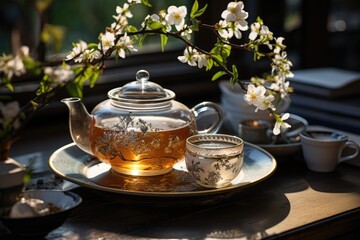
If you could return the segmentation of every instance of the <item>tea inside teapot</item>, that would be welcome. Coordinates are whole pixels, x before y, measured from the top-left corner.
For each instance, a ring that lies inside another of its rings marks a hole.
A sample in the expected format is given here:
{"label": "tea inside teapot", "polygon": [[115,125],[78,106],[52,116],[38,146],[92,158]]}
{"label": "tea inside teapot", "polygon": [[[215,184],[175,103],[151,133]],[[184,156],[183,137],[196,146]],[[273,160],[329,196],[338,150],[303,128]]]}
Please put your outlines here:
{"label": "tea inside teapot", "polygon": [[[138,176],[148,176],[164,174],[172,170],[175,163],[184,159],[187,138],[199,132],[204,133],[215,133],[220,128],[223,119],[222,110],[217,104],[209,102],[203,102],[190,109],[181,103],[174,100],[175,96],[174,92],[163,88],[157,84],[149,81],[149,73],[143,69],[136,73],[136,80],[118,88],[113,89],[108,92],[109,99],[100,103],[93,109],[92,113],[88,114],[80,99],[71,98],[62,100],[70,109],[70,129],[72,138],[82,150],[95,156],[101,161],[110,165],[114,171],[124,174]],[[198,130],[196,122],[201,115],[209,115],[209,113],[219,115],[210,128],[203,130]]]}
{"label": "tea inside teapot", "polygon": [[188,123],[182,120],[156,116],[139,118],[128,115],[120,119],[118,123],[114,122],[115,127],[111,129],[93,125],[91,130],[90,143],[93,154],[102,161],[111,165],[114,170],[124,174],[135,175],[157,175],[166,173],[172,170],[173,165],[177,162],[183,159],[187,137],[194,134],[195,130],[194,121]]}

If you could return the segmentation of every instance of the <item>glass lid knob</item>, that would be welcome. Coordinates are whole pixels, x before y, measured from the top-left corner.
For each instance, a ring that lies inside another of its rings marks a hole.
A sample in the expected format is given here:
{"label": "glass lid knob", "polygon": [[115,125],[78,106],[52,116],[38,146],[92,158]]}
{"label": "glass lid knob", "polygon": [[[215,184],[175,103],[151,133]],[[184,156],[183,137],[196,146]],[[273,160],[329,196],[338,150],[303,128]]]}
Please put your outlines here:
{"label": "glass lid knob", "polygon": [[139,81],[148,81],[150,77],[150,75],[148,71],[144,70],[139,70],[136,74],[136,80]]}

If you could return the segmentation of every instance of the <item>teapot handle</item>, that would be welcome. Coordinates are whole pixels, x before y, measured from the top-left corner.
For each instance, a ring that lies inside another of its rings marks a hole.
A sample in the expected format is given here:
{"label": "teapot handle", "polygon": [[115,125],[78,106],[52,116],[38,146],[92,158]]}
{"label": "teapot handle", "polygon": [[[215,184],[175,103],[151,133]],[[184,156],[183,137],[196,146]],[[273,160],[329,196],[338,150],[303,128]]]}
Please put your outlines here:
{"label": "teapot handle", "polygon": [[211,116],[215,113],[217,116],[216,121],[214,121],[210,127],[202,130],[198,130],[197,132],[198,134],[211,133],[215,133],[219,130],[223,123],[223,112],[221,108],[218,104],[211,102],[202,102],[194,106],[191,110],[195,117],[196,121],[197,121],[205,117]]}

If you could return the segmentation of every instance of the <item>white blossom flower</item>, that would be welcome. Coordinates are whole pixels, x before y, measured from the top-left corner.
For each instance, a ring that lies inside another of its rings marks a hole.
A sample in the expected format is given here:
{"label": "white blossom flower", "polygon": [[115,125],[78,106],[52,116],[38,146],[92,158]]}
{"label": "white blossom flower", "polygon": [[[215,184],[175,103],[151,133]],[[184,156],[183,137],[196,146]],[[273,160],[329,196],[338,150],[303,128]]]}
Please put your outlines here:
{"label": "white blossom flower", "polygon": [[281,78],[281,77],[277,75],[273,77],[276,79],[278,79],[276,82],[272,83],[269,87],[272,91],[279,92],[281,96],[281,98],[283,98],[287,96],[289,91],[290,82],[289,81],[285,81],[286,78]]}
{"label": "white blossom flower", "polygon": [[128,18],[132,18],[133,16],[133,15],[130,10],[129,8],[129,4],[128,3],[124,3],[123,7],[117,6],[116,9],[116,13],[119,15],[124,16]]}
{"label": "white blossom flower", "polygon": [[145,27],[147,22],[150,20],[152,20],[152,16],[153,15],[155,15],[159,20],[159,16],[157,14],[153,14],[151,15],[147,15],[144,19],[145,20],[141,23],[141,27],[144,28]]}
{"label": "white blossom flower", "polygon": [[253,41],[255,41],[256,38],[259,37],[259,41],[263,43],[264,44],[268,44],[269,48],[272,49],[272,47],[268,42],[273,39],[273,34],[269,29],[267,26],[263,25],[258,22],[254,22],[256,23],[251,24],[251,31],[249,35],[249,39]]}
{"label": "white blossom flower", "polygon": [[244,20],[248,18],[248,14],[247,12],[243,10],[244,6],[243,2],[241,1],[237,2],[231,2],[227,5],[227,9],[222,12],[221,17],[227,21],[232,22],[241,22],[242,26],[243,24],[247,25],[247,22]]}
{"label": "white blossom flower", "polygon": [[74,76],[74,72],[72,71],[70,66],[66,64],[64,64],[58,67],[47,67],[44,69],[44,73],[48,75],[52,83],[51,86],[54,87],[61,85],[71,80]]}
{"label": "white blossom flower", "polygon": [[196,60],[196,56],[193,52],[193,49],[190,47],[186,47],[184,51],[184,55],[183,56],[179,56],[178,59],[179,61],[183,63],[187,63],[191,66],[197,66]]}
{"label": "white blossom flower", "polygon": [[193,31],[189,28],[188,29],[186,24],[183,26],[185,27],[183,28],[187,30],[185,30],[181,32],[181,36],[186,38],[187,40],[191,40],[191,35]]}
{"label": "white blossom flower", "polygon": [[112,32],[116,35],[118,35],[122,33],[123,29],[127,26],[128,26],[128,21],[126,17],[124,16],[118,15],[120,16],[113,16],[113,17],[116,21],[117,22],[113,22],[110,27],[111,31]]}
{"label": "white blossom flower", "polygon": [[245,31],[248,30],[248,24],[246,20],[244,20],[248,18],[248,14],[247,12],[243,10],[244,6],[243,1],[238,1],[240,2],[230,2],[228,5],[226,10],[222,12],[222,13],[221,17],[225,20],[224,21],[220,20],[217,27],[217,30],[219,34],[222,38],[228,39],[233,38],[231,37],[235,35],[236,39],[241,39],[242,35],[241,31]]}
{"label": "white blossom flower", "polygon": [[273,134],[276,135],[280,134],[280,133],[282,129],[290,128],[292,126],[287,123],[283,121],[287,120],[290,116],[290,114],[288,113],[286,113],[282,115],[281,119],[275,119],[277,120],[273,129]]}
{"label": "white blossom flower", "polygon": [[15,75],[16,76],[20,76],[26,73],[26,69],[24,63],[23,64],[23,59],[29,56],[29,48],[26,46],[22,46],[17,53],[15,57],[9,56],[8,58],[7,56],[0,58],[0,72],[4,72],[7,78],[10,79]]}
{"label": "white blossom flower", "polygon": [[10,79],[14,76],[13,75],[17,76],[21,76],[21,75],[26,73],[26,69],[21,58],[18,56],[16,56],[16,57],[10,60],[5,64],[4,64],[0,70],[1,71],[3,71],[6,75],[8,79]]}
{"label": "white blossom flower", "polygon": [[272,102],[276,99],[275,98],[273,95],[267,95],[269,96],[265,96],[262,100],[263,101],[259,101],[255,106],[258,108],[254,111],[261,110],[272,109],[274,110],[275,108]]}
{"label": "white blossom flower", "polygon": [[277,38],[276,39],[276,45],[273,52],[277,54],[279,54],[281,50],[285,49],[287,47],[282,43],[284,40],[284,38],[283,37],[279,37]]}
{"label": "white blossom flower", "polygon": [[142,23],[141,26],[144,27],[146,26],[146,29],[151,29],[146,25],[152,24],[150,23],[158,22],[165,27],[166,32],[170,32],[171,30],[171,26],[166,22],[165,17],[166,13],[163,11],[162,11],[158,14],[160,15],[156,14],[148,15]]}
{"label": "white blossom flower", "polygon": [[81,40],[78,43],[74,44],[74,46],[72,50],[66,57],[65,59],[66,61],[74,59],[73,60],[76,62],[77,62],[81,63],[83,60],[83,54],[84,52],[87,48],[88,47],[86,42]]}
{"label": "white blossom flower", "polygon": [[125,33],[125,35],[120,38],[116,46],[118,53],[119,57],[123,58],[127,57],[126,56],[125,50],[133,51],[137,51],[132,44],[132,42],[129,36]]}
{"label": "white blossom flower", "polygon": [[199,52],[195,49],[191,48],[193,47],[188,46],[184,51],[184,55],[183,56],[179,56],[178,59],[180,61],[183,63],[187,63],[191,66],[197,66],[200,68],[206,67],[208,63],[207,55]]}
{"label": "white blossom flower", "polygon": [[165,19],[167,14],[165,10],[160,10],[159,12],[159,16],[166,21]]}
{"label": "white blossom flower", "polygon": [[[6,104],[5,104],[2,102],[0,102],[0,110],[1,114],[0,119],[0,124],[4,126],[2,127],[8,127],[5,125],[7,125],[13,121],[14,119],[19,113],[21,109],[18,101],[13,101]],[[13,123],[13,127],[16,129],[20,127],[20,123],[19,119],[16,119]]]}
{"label": "white blossom flower", "polygon": [[261,85],[256,87],[254,84],[249,84],[247,89],[247,93],[244,95],[244,99],[248,104],[253,105],[256,107],[255,111],[268,109],[269,108],[274,108],[272,102],[275,98],[271,95],[265,96],[266,92],[266,91],[265,87]]}
{"label": "white blossom flower", "polygon": [[268,37],[266,38],[271,39],[273,38],[273,34],[266,25],[262,25],[260,29],[260,34],[259,32],[260,36]]}
{"label": "white blossom flower", "polygon": [[110,26],[110,30],[116,35],[118,35],[122,33],[122,28],[117,22],[113,22]]}
{"label": "white blossom flower", "polygon": [[261,27],[260,23],[256,22],[252,24],[251,23],[250,29],[251,27],[251,31],[249,35],[249,39],[254,41],[257,37],[260,31],[260,27]]}
{"label": "white blossom flower", "polygon": [[[208,29],[214,28],[220,40],[209,54],[204,54],[202,50],[190,42],[192,31],[198,27],[195,22],[187,23],[186,18],[188,9],[184,6],[170,6],[165,10],[160,10],[157,14],[147,15],[139,30],[134,26],[129,25],[128,19],[133,17],[130,7],[136,4],[148,2],[140,0],[127,0],[124,4],[116,7],[116,12],[112,17],[116,20],[99,36],[97,44],[88,44],[82,40],[76,43],[65,59],[80,63],[86,67],[97,62],[101,68],[105,59],[109,57],[112,52],[121,58],[126,58],[126,53],[138,50],[133,46],[132,39],[129,35],[140,35],[139,44],[149,35],[166,33],[170,37],[181,37],[187,45],[182,56],[178,56],[178,60],[191,66],[195,66],[209,70],[213,67],[224,67],[226,71],[228,66],[227,58],[230,53],[231,49],[243,47],[247,50],[254,52],[255,60],[269,56],[272,74],[263,78],[252,78],[243,99],[249,104],[255,106],[255,111],[270,109],[276,121],[273,132],[278,135],[281,130],[291,126],[284,121],[289,117],[288,113],[281,117],[276,112],[273,104],[276,95],[284,99],[291,90],[286,78],[294,76],[291,71],[292,63],[287,57],[283,37],[274,38],[273,34],[260,18],[249,27],[247,20],[249,15],[244,9],[243,1],[234,0],[228,4],[226,10],[222,12],[220,21],[214,25],[202,24]],[[12,84],[11,77],[19,76],[26,73],[26,67],[34,68],[35,72],[40,69],[45,75],[40,84],[48,84],[44,91],[50,91],[51,87],[62,86],[76,76],[69,65],[64,64],[60,66],[48,67],[28,57],[30,48],[22,47],[17,55],[0,57],[0,77],[1,85],[11,90],[17,86]],[[11,124],[20,125],[20,120],[15,118],[21,116],[27,117],[27,112],[19,116],[20,109],[18,101],[6,104],[0,101],[0,125]],[[250,27],[249,42],[242,45],[235,43],[230,43],[230,39],[234,37],[240,40]],[[38,103],[39,108],[47,104],[48,99],[40,94]],[[233,65],[233,71],[227,71],[232,78],[237,78],[237,67]],[[195,13],[196,17],[202,14],[201,9]],[[94,69],[100,73],[102,69]],[[13,130],[12,125],[7,129]],[[178,32],[172,32],[175,28]],[[268,49],[262,47],[268,45]],[[208,60],[212,58],[214,62]]]}
{"label": "white blossom flower", "polygon": [[254,105],[258,103],[256,102],[263,101],[261,100],[265,98],[266,89],[262,86],[259,86],[257,87],[253,84],[249,84],[247,88],[247,92],[246,93],[244,96],[244,100],[251,105]]}
{"label": "white blossom flower", "polygon": [[218,33],[222,38],[226,39],[230,39],[232,36],[232,31],[230,34],[228,30],[228,25],[229,25],[227,21],[225,20],[220,20],[215,26]]}
{"label": "white blossom flower", "polygon": [[160,21],[160,16],[157,14],[151,14],[153,15],[149,15],[149,17],[152,21],[156,22]]}
{"label": "white blossom flower", "polygon": [[18,52],[17,55],[18,56],[22,59],[23,59],[29,56],[29,51],[30,51],[28,46],[22,46]]}
{"label": "white blossom flower", "polygon": [[132,3],[137,4],[141,4],[141,0],[128,0],[128,3],[131,4]]}
{"label": "white blossom flower", "polygon": [[198,53],[199,54],[195,55],[195,60],[196,58],[198,68],[206,67],[208,63],[207,59],[207,55]]}
{"label": "white blossom flower", "polygon": [[101,58],[102,56],[102,55],[98,49],[87,49],[83,54],[84,59],[88,60],[89,62],[93,62],[93,61]]}
{"label": "white blossom flower", "polygon": [[234,34],[237,39],[241,39],[242,38],[242,34],[241,31],[245,31],[249,29],[248,28],[247,24],[245,25],[241,24],[243,23],[238,22],[234,22],[233,26],[233,30]]}
{"label": "white blossom flower", "polygon": [[99,43],[99,49],[102,49],[103,53],[106,53],[108,49],[109,49],[114,46],[115,36],[113,33],[107,31],[105,34],[100,34],[100,39],[101,43]]}
{"label": "white blossom flower", "polygon": [[287,58],[287,53],[284,51],[280,53],[282,54],[277,54],[273,57],[272,62],[273,60],[272,69],[272,73],[279,73],[277,74],[282,75],[285,77],[293,77],[294,75],[290,70],[292,66],[292,62]]}
{"label": "white blossom flower", "polygon": [[172,5],[173,6],[168,7],[167,12],[168,12],[165,17],[165,19],[169,25],[175,25],[175,27],[178,31],[182,29],[184,25],[185,21],[185,18],[187,14],[187,8],[184,6],[177,7]]}

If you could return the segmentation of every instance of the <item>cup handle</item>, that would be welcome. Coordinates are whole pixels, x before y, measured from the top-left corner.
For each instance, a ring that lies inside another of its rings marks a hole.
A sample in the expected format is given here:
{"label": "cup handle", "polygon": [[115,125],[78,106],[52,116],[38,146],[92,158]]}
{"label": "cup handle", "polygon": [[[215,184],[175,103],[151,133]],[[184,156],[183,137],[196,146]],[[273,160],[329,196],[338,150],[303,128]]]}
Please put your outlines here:
{"label": "cup handle", "polygon": [[360,149],[356,142],[352,141],[353,140],[348,140],[345,144],[343,149],[347,148],[347,147],[351,148],[355,150],[355,153],[351,154],[352,155],[346,156],[341,158],[340,161],[341,162],[353,159],[358,156]]}
{"label": "cup handle", "polygon": [[221,108],[218,104],[211,102],[203,102],[194,106],[191,110],[195,117],[197,121],[201,115],[201,117],[205,117],[214,114],[211,112],[215,112],[218,116],[217,120],[213,123],[210,127],[203,130],[198,130],[197,132],[198,134],[211,133],[215,133],[219,130],[222,125],[223,121],[223,112]]}

